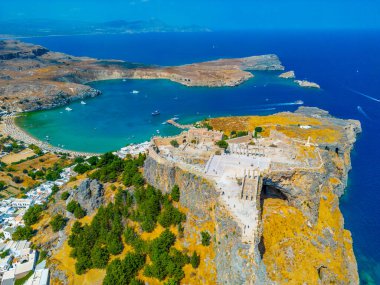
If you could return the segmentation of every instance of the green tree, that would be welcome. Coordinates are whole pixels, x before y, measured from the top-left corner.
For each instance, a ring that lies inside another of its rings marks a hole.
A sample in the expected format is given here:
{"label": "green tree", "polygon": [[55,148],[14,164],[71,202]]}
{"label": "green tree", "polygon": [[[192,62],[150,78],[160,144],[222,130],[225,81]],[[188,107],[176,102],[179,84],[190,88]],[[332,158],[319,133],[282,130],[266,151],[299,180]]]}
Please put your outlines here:
{"label": "green tree", "polygon": [[121,239],[118,234],[114,232],[110,232],[107,239],[107,248],[109,252],[110,253],[114,255],[120,254],[123,250],[124,247]]}
{"label": "green tree", "polygon": [[18,176],[14,176],[12,179],[12,181],[18,184],[22,183],[24,181]]}
{"label": "green tree", "polygon": [[73,200],[69,202],[66,207],[67,211],[71,212],[69,213],[74,213],[75,210],[78,206],[78,202],[77,202]]}
{"label": "green tree", "polygon": [[124,260],[117,259],[111,262],[107,268],[106,275],[103,282],[104,285],[129,284],[136,276],[139,270],[144,266],[145,262],[145,255],[134,253],[128,253],[124,259]]}
{"label": "green tree", "polygon": [[99,244],[94,246],[91,252],[92,267],[101,269],[106,268],[107,265],[109,260],[109,253],[106,247],[104,247]]}
{"label": "green tree", "polygon": [[39,221],[37,220],[39,220],[43,210],[43,207],[40,205],[33,205],[35,206],[31,206],[25,213],[23,217],[24,222],[26,226],[30,226],[33,225]]}
{"label": "green tree", "polygon": [[91,169],[90,165],[89,165],[86,163],[78,163],[73,169],[76,173],[80,174],[84,174],[86,172]]}
{"label": "green tree", "polygon": [[74,213],[74,215],[76,219],[80,219],[84,217],[86,215],[86,211],[78,204],[78,206],[79,207],[75,208]]}
{"label": "green tree", "polygon": [[32,228],[29,226],[22,227],[20,226],[18,227],[17,227],[15,231],[12,235],[12,239],[15,241],[24,240],[29,240],[33,237],[34,233]]}
{"label": "green tree", "polygon": [[225,140],[221,140],[217,142],[216,141],[216,145],[220,147],[221,148],[226,149],[228,148],[228,144]]}
{"label": "green tree", "polygon": [[198,268],[200,263],[200,256],[194,251],[190,259],[190,263],[194,269]]}
{"label": "green tree", "polygon": [[171,204],[167,204],[163,209],[158,217],[158,222],[164,227],[169,227],[172,225],[177,225],[186,220],[186,215],[182,213],[176,208]]}
{"label": "green tree", "polygon": [[59,189],[58,185],[53,185],[52,190],[52,195],[53,195],[59,191]]}
{"label": "green tree", "polygon": [[174,201],[179,202],[180,196],[180,190],[178,186],[179,185],[174,185],[171,192],[171,197],[173,200]]}
{"label": "green tree", "polygon": [[179,146],[179,142],[178,144],[177,140],[171,140],[170,143],[173,147],[178,148]]}
{"label": "green tree", "polygon": [[61,194],[61,199],[63,200],[67,200],[68,199],[70,195],[68,191],[66,191]]}
{"label": "green tree", "polygon": [[67,221],[66,220],[61,214],[56,214],[52,219],[50,222],[51,227],[54,232],[57,232],[61,230],[65,227]]}
{"label": "green tree", "polygon": [[209,232],[205,231],[202,231],[201,234],[201,242],[203,246],[209,246],[211,241],[211,234],[210,236]]}
{"label": "green tree", "polygon": [[261,127],[255,127],[254,133],[254,137],[257,138],[258,134],[259,133],[263,132],[263,128]]}

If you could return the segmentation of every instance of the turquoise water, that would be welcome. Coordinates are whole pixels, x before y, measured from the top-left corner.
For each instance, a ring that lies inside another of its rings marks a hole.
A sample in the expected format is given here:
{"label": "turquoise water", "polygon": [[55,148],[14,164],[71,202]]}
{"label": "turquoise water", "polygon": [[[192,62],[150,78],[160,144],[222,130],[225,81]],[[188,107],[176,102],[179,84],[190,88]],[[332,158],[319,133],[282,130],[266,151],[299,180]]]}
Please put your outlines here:
{"label": "turquoise water", "polygon": [[[255,77],[248,82],[238,87],[230,88],[205,88],[197,87],[191,88],[166,80],[114,80],[94,82],[89,85],[102,91],[102,95],[96,98],[85,100],[86,104],[82,104],[78,101],[69,105],[72,111],[65,110],[66,106],[47,111],[34,112],[18,119],[18,124],[34,136],[45,140],[48,136],[50,144],[73,150],[91,152],[103,152],[117,149],[130,143],[138,143],[148,140],[154,135],[160,134],[165,136],[177,134],[179,130],[171,125],[165,124],[165,121],[176,116],[180,118],[179,122],[186,123],[193,122],[209,117],[232,115],[259,114],[268,114],[276,110],[280,111],[297,105],[293,102],[323,92],[318,90],[304,89],[295,85],[292,81],[278,78],[278,72],[257,72]],[[151,116],[154,110],[159,110],[161,115]],[[132,90],[138,90],[139,94],[134,94]]]}
{"label": "turquoise water", "polygon": [[[86,100],[87,106],[73,103],[71,112],[65,112],[64,108],[30,114],[20,122],[31,133],[43,139],[47,135],[51,136],[53,144],[64,144],[69,148],[90,151],[116,149],[129,142],[144,140],[159,130],[163,134],[171,134],[178,130],[160,123],[174,115],[179,115],[183,123],[212,115],[266,114],[285,110],[294,111],[298,106],[282,104],[303,100],[305,105],[323,108],[335,116],[361,120],[363,132],[359,137],[352,155],[352,170],[349,176],[349,185],[340,203],[345,221],[345,227],[352,232],[355,254],[358,262],[361,284],[380,284],[380,183],[380,153],[379,149],[380,133],[380,102],[375,100],[380,99],[380,40],[379,31],[370,31],[346,31],[304,32],[290,31],[240,32],[120,35],[57,37],[30,39],[33,43],[41,44],[51,49],[79,56],[84,55],[100,58],[114,58],[150,64],[173,65],[227,57],[237,57],[271,53],[277,54],[288,70],[294,69],[298,78],[311,80],[320,84],[323,90],[311,90],[299,88],[287,82],[279,81],[271,74],[265,73],[236,88],[188,88],[166,81],[114,81],[92,83],[94,87],[101,89],[105,93],[94,99]],[[162,116],[152,118],[150,113],[159,108]],[[134,89],[141,90],[140,94],[132,95],[128,92]]]}

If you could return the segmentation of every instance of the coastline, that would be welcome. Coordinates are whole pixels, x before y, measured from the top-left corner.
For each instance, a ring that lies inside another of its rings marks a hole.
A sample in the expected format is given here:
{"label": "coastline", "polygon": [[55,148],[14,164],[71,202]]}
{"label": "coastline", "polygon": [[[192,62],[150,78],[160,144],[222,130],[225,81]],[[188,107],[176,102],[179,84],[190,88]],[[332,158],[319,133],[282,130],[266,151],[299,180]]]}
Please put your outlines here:
{"label": "coastline", "polygon": [[33,144],[39,147],[44,151],[51,152],[55,152],[68,154],[72,156],[95,156],[102,155],[99,153],[82,152],[69,150],[53,146],[40,140],[35,138],[25,131],[18,126],[15,121],[15,118],[19,116],[19,113],[14,115],[6,115],[2,117],[2,123],[3,127],[0,132],[3,135],[12,137],[12,138],[17,140],[22,141],[27,144]]}

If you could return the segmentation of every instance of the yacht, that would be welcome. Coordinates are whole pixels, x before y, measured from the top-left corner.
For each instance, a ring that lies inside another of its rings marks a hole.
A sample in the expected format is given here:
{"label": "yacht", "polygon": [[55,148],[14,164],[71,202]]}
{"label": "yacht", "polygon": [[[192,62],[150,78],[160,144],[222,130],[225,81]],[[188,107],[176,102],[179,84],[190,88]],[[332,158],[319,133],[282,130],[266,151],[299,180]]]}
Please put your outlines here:
{"label": "yacht", "polygon": [[160,112],[157,110],[151,113],[153,117],[154,116],[160,115]]}
{"label": "yacht", "polygon": [[296,105],[302,105],[305,103],[301,100],[298,100],[293,103]]}
{"label": "yacht", "polygon": [[139,94],[139,91],[138,90],[134,90],[130,93],[135,94]]}
{"label": "yacht", "polygon": [[83,105],[86,105],[86,102],[83,101],[79,102]]}
{"label": "yacht", "polygon": [[72,111],[72,109],[68,107],[66,107],[65,110],[68,111]]}

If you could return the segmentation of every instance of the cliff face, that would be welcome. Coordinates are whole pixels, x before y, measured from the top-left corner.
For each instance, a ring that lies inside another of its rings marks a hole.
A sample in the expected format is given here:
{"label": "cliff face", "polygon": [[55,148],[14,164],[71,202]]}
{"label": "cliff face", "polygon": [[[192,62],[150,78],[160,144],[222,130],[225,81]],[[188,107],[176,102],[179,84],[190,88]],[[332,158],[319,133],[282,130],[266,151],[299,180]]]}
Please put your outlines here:
{"label": "cliff face", "polygon": [[[216,129],[221,129],[227,133],[231,130],[252,130],[256,126],[265,126],[263,137],[272,133],[271,138],[274,141],[289,139],[289,145],[297,148],[295,159],[309,166],[280,171],[272,168],[262,174],[263,187],[258,194],[257,201],[260,209],[259,222],[255,233],[257,237],[255,244],[243,243],[241,226],[221,198],[222,194],[212,181],[205,178],[205,174],[164,159],[157,154],[150,154],[146,160],[144,171],[147,182],[168,193],[174,184],[178,184],[181,190],[181,202],[188,210],[189,220],[197,223],[196,230],[201,230],[206,224],[215,228],[214,258],[211,263],[214,265],[217,283],[224,284],[359,284],[356,260],[353,251],[351,233],[344,229],[344,220],[339,208],[339,199],[346,187],[348,173],[351,168],[350,154],[357,135],[361,130],[359,121],[335,119],[324,111],[314,108],[301,108],[294,113],[282,113],[266,117],[248,117],[212,119],[208,122]],[[186,236],[196,234],[190,222],[186,227]],[[301,145],[311,139],[311,147]],[[313,160],[322,162],[314,165]],[[207,283],[214,283],[207,279]]]}
{"label": "cliff face", "polygon": [[187,210],[187,221],[185,225],[185,240],[191,239],[194,236],[199,236],[201,231],[208,230],[214,238],[212,243],[213,249],[213,254],[206,257],[207,267],[213,274],[207,278],[206,272],[200,272],[193,280],[191,284],[215,284],[215,282],[222,284],[248,284],[256,282],[267,284],[266,281],[265,269],[257,254],[257,249],[251,249],[251,245],[242,242],[241,229],[225,207],[218,199],[219,194],[217,192],[214,185],[201,177],[183,170],[168,163],[161,163],[157,161],[152,157],[148,157],[144,166],[144,175],[148,183],[149,183],[166,193],[170,191],[174,184],[178,185],[181,191],[180,198],[180,202]]}

